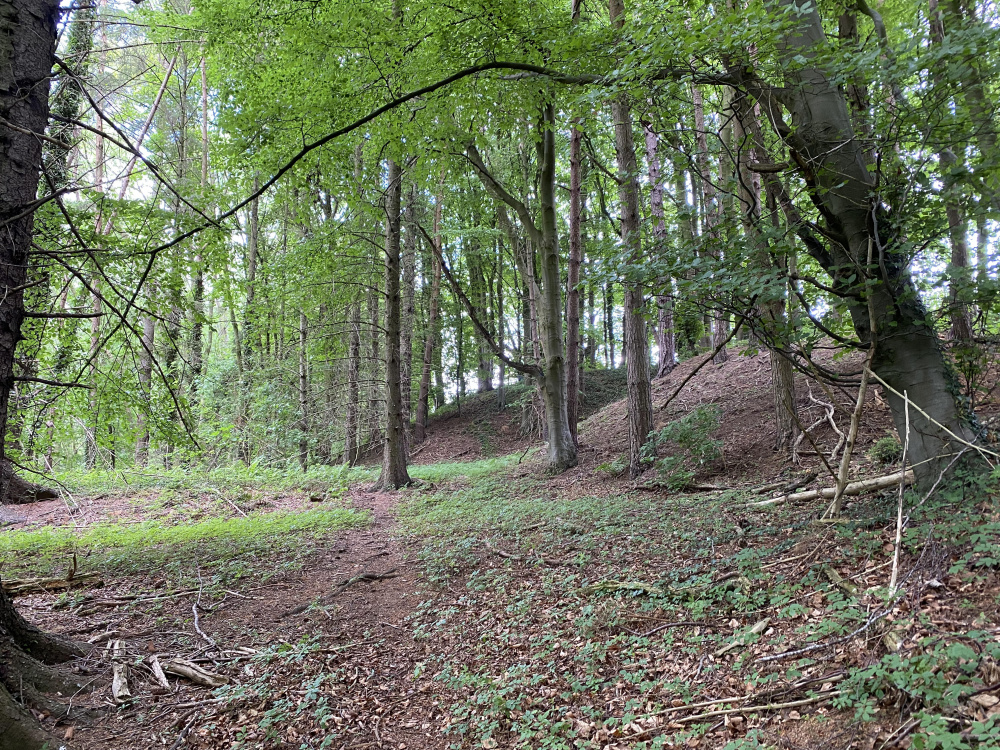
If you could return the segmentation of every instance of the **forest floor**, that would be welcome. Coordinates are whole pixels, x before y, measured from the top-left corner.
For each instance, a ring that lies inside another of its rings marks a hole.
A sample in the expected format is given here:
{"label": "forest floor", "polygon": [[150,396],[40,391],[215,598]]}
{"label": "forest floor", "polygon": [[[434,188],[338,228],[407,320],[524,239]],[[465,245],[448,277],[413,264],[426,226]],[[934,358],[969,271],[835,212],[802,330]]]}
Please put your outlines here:
{"label": "forest floor", "polygon": [[[908,495],[909,517],[896,563],[896,491],[851,500],[840,523],[821,522],[822,501],[757,506],[761,482],[802,478],[819,459],[794,467],[769,455],[754,468],[733,452],[765,435],[750,399],[768,368],[742,358],[697,376],[702,388],[674,401],[663,422],[707,401],[721,404],[724,456],[698,476],[724,490],[671,490],[617,476],[619,404],[611,404],[584,425],[581,466],[556,478],[543,471],[537,449],[461,463],[437,462],[413,467],[416,486],[396,493],[369,493],[373,470],[315,472],[307,477],[122,473],[56,501],[11,508],[0,543],[5,585],[18,577],[97,573],[103,586],[86,579],[69,591],[30,591],[16,597],[27,619],[99,647],[72,668],[95,689],[73,697],[74,705],[102,708],[101,718],[39,716],[85,749],[194,748],[659,748],[971,748],[1000,747],[1000,500],[995,489],[972,481],[929,498]],[[168,672],[166,688],[153,676],[153,659],[162,665],[185,659],[227,684],[212,688]],[[115,666],[127,676],[131,697],[114,701],[110,683]],[[680,369],[658,388],[658,405],[690,370]],[[883,432],[882,421],[866,425],[866,446]],[[863,457],[860,473],[892,470]]]}

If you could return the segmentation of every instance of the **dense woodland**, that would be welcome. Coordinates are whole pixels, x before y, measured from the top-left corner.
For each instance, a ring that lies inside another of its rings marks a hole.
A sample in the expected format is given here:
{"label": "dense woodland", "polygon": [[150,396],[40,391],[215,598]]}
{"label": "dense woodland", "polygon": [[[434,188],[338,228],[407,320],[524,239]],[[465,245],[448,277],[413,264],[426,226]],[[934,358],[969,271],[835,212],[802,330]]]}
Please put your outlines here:
{"label": "dense woodland", "polygon": [[[710,368],[738,352],[768,352],[774,404],[758,438],[789,458],[812,418],[799,413],[796,372],[858,399],[842,452],[829,471],[838,489],[832,512],[839,512],[866,392],[877,392],[888,404],[919,488],[930,489],[964,464],[982,473],[991,457],[977,450],[990,428],[974,414],[996,387],[1000,146],[997,142],[1000,54],[995,4],[967,0],[673,2],[669,0],[475,2],[272,0],[12,0],[0,8],[0,425],[6,424],[4,490],[10,501],[31,500],[55,473],[144,467],[204,471],[238,464],[286,469],[380,464],[379,489],[409,486],[408,464],[434,415],[457,412],[475,395],[496,390],[498,407],[517,415],[520,433],[545,443],[545,468],[556,474],[578,465],[578,421],[587,371],[622,369],[627,373],[627,436],[621,468],[634,480],[656,459],[651,383],[698,354]],[[27,653],[46,661],[73,653],[73,645],[34,636]],[[2,595],[0,637],[16,639],[25,626]],[[0,748],[31,747],[29,739],[0,740]],[[18,712],[4,689],[1,710]]]}

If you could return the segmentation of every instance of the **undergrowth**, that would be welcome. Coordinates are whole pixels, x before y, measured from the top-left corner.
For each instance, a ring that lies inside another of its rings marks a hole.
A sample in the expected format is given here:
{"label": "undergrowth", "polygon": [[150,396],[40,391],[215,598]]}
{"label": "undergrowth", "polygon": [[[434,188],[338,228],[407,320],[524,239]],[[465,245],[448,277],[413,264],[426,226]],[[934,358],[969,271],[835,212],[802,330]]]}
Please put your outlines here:
{"label": "undergrowth", "polygon": [[[412,619],[415,636],[428,642],[464,644],[458,654],[430,653],[416,673],[431,675],[452,698],[450,731],[456,747],[578,748],[624,742],[639,749],[686,743],[711,732],[706,747],[772,748],[784,722],[798,720],[783,711],[669,725],[670,711],[698,701],[775,690],[810,677],[819,681],[791,695],[809,701],[820,720],[839,707],[841,725],[885,740],[892,729],[906,730],[912,748],[994,748],[1000,740],[1000,708],[991,714],[991,691],[1000,680],[1000,635],[994,568],[1000,567],[1000,509],[991,487],[964,479],[928,500],[909,494],[905,503],[912,517],[905,533],[897,589],[890,591],[896,496],[856,499],[844,524],[815,524],[813,507],[749,509],[739,493],[676,497],[624,492],[562,499],[545,481],[499,469],[432,492],[413,491],[398,512],[403,530],[421,539],[419,557],[432,584],[465,588],[453,607],[428,599]],[[829,674],[828,699],[815,698]]]}

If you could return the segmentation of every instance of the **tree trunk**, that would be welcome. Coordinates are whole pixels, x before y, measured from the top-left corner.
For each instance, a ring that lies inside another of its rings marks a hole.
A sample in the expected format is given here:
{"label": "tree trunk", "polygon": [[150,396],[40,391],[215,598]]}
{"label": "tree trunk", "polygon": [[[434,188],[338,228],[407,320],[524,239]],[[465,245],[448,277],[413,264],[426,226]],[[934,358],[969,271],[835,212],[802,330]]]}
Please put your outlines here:
{"label": "tree trunk", "polygon": [[580,267],[583,254],[582,225],[582,136],[581,123],[577,121],[571,125],[570,140],[570,195],[569,240],[570,248],[567,272],[567,304],[566,323],[567,410],[570,430],[574,441],[578,442],[577,432],[579,416],[580,372],[580,289]]}
{"label": "tree trunk", "polygon": [[[192,376],[191,381],[192,396],[196,393],[199,386],[203,368],[203,328],[205,320],[204,305],[205,279],[205,256],[200,253],[194,256],[195,273],[193,283],[193,310],[190,339]],[[201,106],[201,179],[200,183],[202,200],[206,200],[207,194],[209,170],[208,91],[207,83],[206,60],[203,55],[200,60]]]}
{"label": "tree trunk", "polygon": [[149,427],[146,421],[146,410],[152,411],[151,385],[154,350],[155,320],[152,316],[143,316],[143,329],[138,374],[139,387],[146,402],[140,407],[137,420],[137,428],[138,434],[135,455],[136,464],[143,467],[147,465],[149,456],[150,434]]}
{"label": "tree trunk", "polygon": [[[752,259],[763,278],[761,287],[768,288],[767,280],[775,271],[779,277],[788,278],[788,256],[769,247],[768,236],[760,225],[761,220],[759,176],[749,170],[749,163],[768,161],[756,108],[751,107],[745,98],[729,98],[730,108],[726,115],[733,123],[734,143],[729,151],[737,156],[735,167],[739,178],[738,194],[745,228],[757,249]],[[773,284],[770,289],[782,289],[783,293],[777,295],[773,290],[759,305],[761,312],[757,319],[762,339],[769,344],[775,419],[775,450],[779,452],[791,452],[797,436],[798,421],[794,374],[790,360],[780,350],[788,351],[786,285]],[[777,182],[779,178],[773,174],[768,176],[767,191],[767,208],[772,228],[776,233],[779,228]]]}
{"label": "tree trunk", "polygon": [[[643,126],[651,191],[650,198],[651,212],[653,219],[653,235],[656,246],[654,253],[660,255],[665,253],[668,239],[663,202],[663,187],[658,150],[658,136],[648,122],[642,122]],[[673,317],[673,296],[671,279],[667,276],[660,279],[659,283],[665,291],[657,296],[658,317],[656,335],[658,352],[656,373],[655,377],[660,378],[670,373],[676,364],[676,350]]]}
{"label": "tree trunk", "polygon": [[[42,159],[40,134],[44,133],[48,118],[49,77],[54,59],[59,4],[53,0],[11,0],[0,9],[0,147],[0,247],[0,286],[9,291],[0,297],[0,465],[5,463],[3,437],[7,435],[8,415],[17,343],[20,339],[23,316],[23,288],[33,231],[33,215],[25,210],[36,198]],[[16,612],[11,599],[0,589],[0,750],[33,750],[47,745],[55,747],[66,744],[42,730],[14,699],[14,693],[28,698],[51,687],[57,675],[39,662],[60,662],[82,653],[72,643],[44,634],[26,623]],[[13,471],[0,471],[0,501],[10,495]]]}
{"label": "tree trunk", "polygon": [[434,216],[433,241],[436,245],[431,254],[432,278],[427,325],[425,333],[423,363],[417,401],[417,409],[414,430],[415,441],[419,443],[425,439],[428,413],[431,374],[436,335],[442,270],[440,260],[440,255],[442,251],[440,230],[442,214],[443,193],[439,193],[436,200]]}
{"label": "tree trunk", "polygon": [[[769,101],[771,92],[752,79],[747,82],[776,130],[791,149],[808,182],[810,197],[827,223],[823,230],[834,242],[808,245],[810,252],[833,279],[834,288],[858,297],[846,297],[856,331],[865,345],[878,338],[872,370],[899,394],[904,394],[931,417],[906,406],[903,397],[890,391],[887,396],[898,432],[903,436],[908,412],[910,425],[908,456],[914,467],[918,486],[929,487],[946,467],[948,458],[959,447],[949,431],[968,441],[974,438],[965,409],[958,404],[959,385],[945,362],[936,335],[907,269],[907,259],[895,249],[892,239],[874,231],[871,220],[874,213],[882,232],[891,223],[878,202],[872,204],[876,186],[862,145],[856,140],[844,96],[822,68],[808,64],[816,57],[816,45],[825,41],[821,20],[815,6],[806,10],[794,5],[794,0],[779,0],[782,7],[798,10],[801,26],[783,40],[783,52],[789,60],[782,99],[792,116],[790,126],[781,120],[779,108]],[[792,60],[799,56],[806,60],[804,67]],[[878,262],[868,266],[873,253]],[[869,308],[876,327],[872,331]]]}
{"label": "tree trunk", "polygon": [[307,343],[308,320],[304,311],[300,310],[299,319],[299,364],[298,393],[300,417],[299,462],[303,473],[308,469],[309,447],[309,385],[307,351],[306,347]]}
{"label": "tree trunk", "polygon": [[[712,179],[709,155],[702,93],[698,85],[692,84],[692,96],[695,125],[695,137],[697,145],[696,163],[698,167],[700,190],[704,205],[702,216],[704,238],[707,238],[707,248],[709,255],[718,261],[720,256],[718,248],[719,240],[717,229],[719,214],[718,198]],[[728,336],[728,318],[720,309],[712,315],[712,322],[708,345],[714,349],[721,346]],[[714,356],[713,360],[717,365],[726,362],[728,358],[725,348],[720,348]]]}
{"label": "tree trunk", "polygon": [[400,378],[401,296],[400,292],[401,196],[402,170],[393,159],[388,164],[388,187],[386,198],[385,288],[386,292],[386,422],[381,475],[375,486],[382,490],[392,490],[409,485],[412,481],[408,474]]}
{"label": "tree trunk", "polygon": [[[967,346],[972,340],[972,326],[969,306],[965,299],[967,294],[971,291],[972,279],[969,263],[968,240],[967,235],[968,229],[953,175],[960,160],[950,147],[944,146],[938,152],[939,165],[943,178],[942,196],[944,201],[951,245],[951,259],[949,271],[949,315],[951,323],[950,338]],[[938,7],[938,0],[928,0],[930,35],[934,44],[940,46],[945,44],[944,18]],[[932,81],[942,88],[946,83],[932,70]]]}
{"label": "tree trunk", "polygon": [[350,302],[348,320],[348,347],[347,380],[348,387],[345,420],[344,454],[343,461],[352,467],[359,458],[358,442],[359,438],[359,389],[360,367],[360,302],[356,299]]}
{"label": "tree trunk", "polygon": [[[643,471],[642,450],[652,429],[652,399],[651,394],[649,344],[645,316],[645,297],[637,280],[626,280],[623,322],[625,335],[628,402],[629,468],[630,477],[635,478]],[[625,253],[631,263],[641,263],[641,232],[639,222],[639,200],[638,169],[634,143],[631,112],[626,93],[621,93],[613,100],[612,109],[615,131],[615,141],[619,178],[619,200],[621,208],[621,235]],[[624,23],[624,8],[622,0],[610,0],[610,17],[613,26],[620,29]]]}
{"label": "tree trunk", "polygon": [[554,137],[555,121],[553,104],[548,103],[543,106],[542,119],[539,125],[538,159],[539,167],[539,200],[541,216],[541,238],[539,249],[542,283],[542,295],[539,318],[540,336],[544,358],[542,385],[545,404],[548,446],[548,466],[551,471],[562,471],[577,465],[577,448],[570,429],[567,408],[566,364],[562,336],[562,286],[559,267],[559,252],[555,206],[555,144]]}
{"label": "tree trunk", "polygon": [[402,258],[403,292],[403,304],[401,326],[400,355],[400,379],[403,422],[408,441],[411,428],[412,386],[413,353],[412,348],[415,312],[416,255],[417,243],[416,210],[417,192],[415,186],[411,182],[407,197],[406,216],[406,229],[404,253]]}
{"label": "tree trunk", "polygon": [[381,360],[382,326],[380,320],[380,301],[381,291],[376,285],[368,289],[367,302],[367,320],[368,324],[367,349],[365,357],[368,389],[364,417],[365,442],[361,449],[366,452],[380,443],[383,438],[381,420],[382,421],[384,385],[381,381]]}

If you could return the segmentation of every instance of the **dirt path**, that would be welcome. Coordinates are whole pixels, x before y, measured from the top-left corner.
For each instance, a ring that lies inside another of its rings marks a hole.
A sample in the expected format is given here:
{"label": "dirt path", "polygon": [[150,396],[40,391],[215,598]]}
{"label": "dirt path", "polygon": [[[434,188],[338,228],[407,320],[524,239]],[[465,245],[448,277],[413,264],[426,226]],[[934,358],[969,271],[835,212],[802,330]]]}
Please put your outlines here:
{"label": "dirt path", "polygon": [[[131,706],[111,710],[107,688],[91,698],[109,712],[96,726],[75,726],[76,740],[89,750],[138,750],[156,746],[192,748],[346,748],[443,749],[450,744],[441,733],[443,713],[432,698],[426,678],[414,678],[415,669],[426,657],[430,647],[415,641],[406,619],[429,594],[422,591],[417,566],[407,561],[402,542],[394,535],[394,495],[354,490],[350,497],[354,507],[368,509],[375,519],[371,526],[334,535],[302,569],[279,577],[256,589],[251,581],[199,619],[202,630],[219,645],[213,650],[194,633],[191,612],[193,596],[169,601],[155,617],[135,611],[106,626],[120,630],[134,656],[175,653],[188,658],[202,657],[202,664],[234,679],[238,697],[226,706],[209,702],[210,692],[180,681],[172,694],[158,695],[146,668],[130,669],[134,701]],[[214,657],[219,650],[249,647],[259,651],[277,645],[286,653],[268,663]],[[62,631],[87,629],[78,617],[59,616]],[[51,609],[51,600],[35,602],[38,614]],[[94,663],[95,677],[108,670],[107,662]],[[173,745],[185,727],[188,731],[184,745]],[[379,580],[357,579],[367,573]]]}

